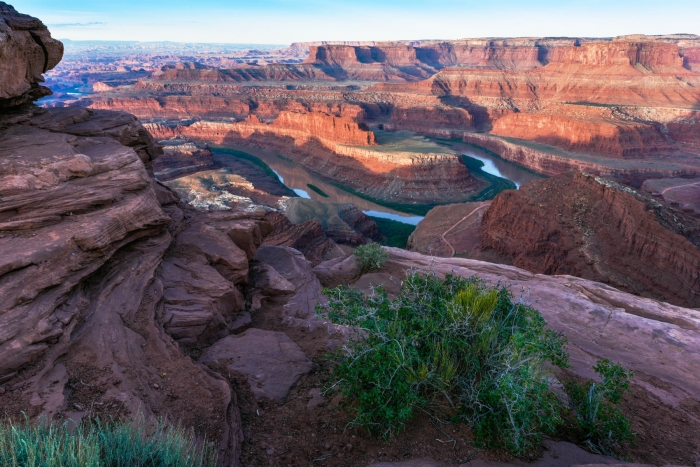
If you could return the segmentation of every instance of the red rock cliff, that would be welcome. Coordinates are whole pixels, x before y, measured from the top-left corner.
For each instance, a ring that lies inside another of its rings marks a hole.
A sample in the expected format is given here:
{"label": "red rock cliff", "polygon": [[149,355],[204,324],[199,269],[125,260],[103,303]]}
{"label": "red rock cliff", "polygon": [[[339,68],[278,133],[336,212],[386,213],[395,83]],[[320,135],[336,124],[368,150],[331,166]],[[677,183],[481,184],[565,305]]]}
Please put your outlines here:
{"label": "red rock cliff", "polygon": [[524,185],[520,190],[503,192],[495,198],[483,218],[482,245],[512,259],[514,265],[542,274],[567,274],[604,282],[639,295],[659,298],[673,303],[696,307],[700,305],[700,248],[678,233],[663,226],[670,218],[656,202],[639,197],[633,190],[581,172],[572,175],[562,175]]}
{"label": "red rock cliff", "polygon": [[214,122],[197,122],[191,125],[180,125],[172,127],[151,124],[147,126],[152,133],[160,138],[179,136],[221,144],[250,147],[289,157],[307,169],[372,197],[394,202],[410,203],[453,202],[467,200],[471,193],[481,188],[483,183],[471,177],[467,169],[456,156],[444,154],[425,154],[389,151],[377,146],[374,134],[346,117],[337,117],[321,113],[305,113],[281,112],[279,117],[271,124],[262,123],[256,116],[250,116],[246,121],[234,123]]}

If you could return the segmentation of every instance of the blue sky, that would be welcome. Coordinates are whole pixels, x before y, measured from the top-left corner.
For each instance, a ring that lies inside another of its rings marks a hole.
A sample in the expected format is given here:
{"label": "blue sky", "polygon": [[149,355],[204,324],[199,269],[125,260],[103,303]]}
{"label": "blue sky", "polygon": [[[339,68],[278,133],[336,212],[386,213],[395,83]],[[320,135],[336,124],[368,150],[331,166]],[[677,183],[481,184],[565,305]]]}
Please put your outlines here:
{"label": "blue sky", "polygon": [[653,34],[684,33],[700,34],[700,0],[529,0],[442,0],[428,1],[406,0],[246,0],[5,0],[21,12],[37,16],[49,26],[54,37],[68,39],[203,42],[256,43],[286,44],[297,41],[333,40],[452,39],[471,37],[555,36],[609,36],[638,33]]}

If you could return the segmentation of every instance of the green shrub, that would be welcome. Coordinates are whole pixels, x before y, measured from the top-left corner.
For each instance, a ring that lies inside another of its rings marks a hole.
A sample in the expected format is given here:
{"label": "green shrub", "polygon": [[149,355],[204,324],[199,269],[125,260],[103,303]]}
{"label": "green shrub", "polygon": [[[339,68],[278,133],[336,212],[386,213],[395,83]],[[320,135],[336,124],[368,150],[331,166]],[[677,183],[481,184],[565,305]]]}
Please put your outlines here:
{"label": "green shrub", "polygon": [[564,352],[565,339],[545,328],[546,322],[536,310],[513,301],[511,293],[505,288],[490,288],[476,278],[465,279],[451,274],[440,280],[436,275],[411,272],[403,282],[400,294],[392,301],[380,287],[368,298],[358,291],[343,286],[325,291],[329,299],[328,316],[335,323],[354,327],[358,334],[342,350],[332,355],[334,384],[345,396],[345,403],[357,414],[351,424],[363,426],[386,437],[396,435],[418,410],[440,417],[467,422],[484,444],[504,447],[516,454],[524,454],[540,443],[543,432],[551,432],[562,422],[557,400],[549,391],[547,375],[542,367],[547,362],[566,366],[568,355]]}
{"label": "green shrub", "polygon": [[382,248],[382,246],[376,243],[369,243],[371,244],[362,245],[356,248],[354,252],[356,262],[362,274],[377,271],[381,269],[389,257],[388,252]]}
{"label": "green shrub", "polygon": [[600,454],[612,455],[615,448],[619,447],[622,442],[634,440],[635,434],[631,429],[630,423],[617,406],[625,392],[629,391],[630,381],[634,374],[620,365],[606,359],[597,361],[594,369],[600,377],[600,382],[587,381],[583,385],[573,380],[566,383],[565,387],[570,399],[570,406],[576,417],[576,428],[581,441],[593,451]]}
{"label": "green shrub", "polygon": [[67,423],[60,424],[44,422],[34,423],[26,421],[22,423],[5,422],[0,424],[0,465],[7,467],[161,467],[195,467],[216,465],[216,454],[213,446],[206,443],[200,445],[196,444],[190,432],[160,422],[153,430],[146,430],[144,422],[136,426],[131,424],[111,422],[103,424],[98,422],[83,424],[71,431]]}

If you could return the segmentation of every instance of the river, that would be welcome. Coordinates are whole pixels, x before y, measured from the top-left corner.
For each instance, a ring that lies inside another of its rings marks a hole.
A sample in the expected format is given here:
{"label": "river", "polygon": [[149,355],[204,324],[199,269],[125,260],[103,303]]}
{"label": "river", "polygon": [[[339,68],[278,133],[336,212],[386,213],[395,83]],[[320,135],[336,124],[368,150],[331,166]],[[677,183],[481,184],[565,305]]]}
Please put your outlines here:
{"label": "river", "polygon": [[[341,203],[354,203],[366,214],[370,216],[388,219],[416,226],[424,217],[400,212],[372,202],[332,185],[320,177],[306,170],[302,166],[265,151],[242,147],[231,146],[232,148],[254,155],[266,163],[275,173],[284,184],[302,198]],[[484,162],[483,170],[488,173],[512,180],[518,188],[523,184],[542,177],[486,152],[462,143],[453,143],[451,149]],[[329,196],[325,198],[311,189],[308,185],[313,185]]]}
{"label": "river", "polygon": [[482,170],[487,173],[513,181],[518,189],[524,184],[531,181],[541,179],[544,177],[534,173],[520,167],[493,154],[466,144],[458,143],[451,144],[451,149],[469,157],[476,159],[484,163]]}
{"label": "river", "polygon": [[[380,205],[343,190],[329,183],[318,176],[305,170],[304,168],[297,164],[265,151],[242,147],[230,146],[233,148],[257,157],[266,163],[277,175],[282,182],[299,196],[303,198],[342,203],[352,203],[356,205],[366,214],[370,216],[384,218],[416,226],[424,217],[400,212]],[[324,197],[309,188],[309,183],[325,193],[328,197]]]}

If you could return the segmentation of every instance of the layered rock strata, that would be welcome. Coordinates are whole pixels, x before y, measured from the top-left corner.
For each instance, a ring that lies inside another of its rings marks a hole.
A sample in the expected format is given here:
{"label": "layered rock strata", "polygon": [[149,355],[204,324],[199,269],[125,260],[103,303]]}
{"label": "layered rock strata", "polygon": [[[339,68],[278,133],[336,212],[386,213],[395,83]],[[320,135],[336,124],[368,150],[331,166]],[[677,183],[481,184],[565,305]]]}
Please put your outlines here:
{"label": "layered rock strata", "polygon": [[696,157],[667,155],[650,158],[630,160],[613,160],[600,156],[568,153],[555,147],[534,144],[526,140],[499,137],[486,134],[468,133],[462,136],[463,141],[496,154],[504,159],[525,167],[535,172],[546,175],[556,175],[574,171],[583,171],[610,178],[635,187],[640,187],[645,180],[655,178],[693,178],[699,175],[698,163]]}
{"label": "layered rock strata", "polygon": [[302,224],[311,220],[320,223],[325,235],[339,244],[358,245],[364,244],[369,241],[382,239],[376,223],[351,203],[325,203],[309,199],[293,198],[285,202],[284,212],[287,218],[295,225]]}
{"label": "layered rock strata", "polygon": [[183,141],[173,140],[166,143],[163,148],[164,154],[159,157],[154,163],[153,168],[155,175],[159,181],[166,181],[203,171],[217,168],[218,166],[210,149],[207,147],[200,148],[188,141]]}
{"label": "layered rock strata", "polygon": [[[408,130],[440,138],[460,138],[488,149],[505,158],[542,173],[556,174],[577,168],[641,185],[645,178],[672,177],[697,177],[700,152],[698,143],[700,88],[697,60],[700,38],[688,35],[654,36],[621,36],[612,40],[568,39],[489,39],[446,42],[423,41],[419,43],[327,44],[311,45],[308,62],[291,66],[281,65],[224,70],[190,68],[155,75],[136,84],[88,98],[84,103],[96,108],[131,109],[144,118],[177,120],[194,116],[211,121],[241,120],[253,115],[264,122],[288,117],[284,111],[314,114],[308,120],[316,119],[315,112],[322,112],[391,130]],[[196,132],[213,141],[221,140],[220,131],[210,128],[213,123],[202,122],[183,132]],[[321,159],[306,160],[311,168],[323,165]],[[246,84],[246,79],[258,81],[255,87]],[[274,123],[267,132],[279,132]]]}
{"label": "layered rock strata", "polygon": [[348,118],[316,113],[302,113],[281,112],[279,117],[270,124],[263,123],[253,115],[245,121],[236,123],[212,122],[198,122],[191,125],[170,127],[154,124],[147,126],[158,138],[181,136],[221,144],[248,146],[284,155],[311,171],[369,196],[384,200],[409,204],[420,203],[431,203],[438,198],[441,202],[462,201],[483,184],[471,177],[465,166],[454,155],[413,152],[384,151],[381,146],[377,146],[374,134]]}
{"label": "layered rock strata", "polygon": [[[7,109],[0,118],[0,349],[0,404],[9,417],[42,416],[79,420],[83,417],[170,418],[194,429],[197,434],[219,443],[222,464],[238,465],[242,435],[236,396],[225,379],[195,363],[179,346],[200,345],[236,331],[231,325],[246,306],[240,290],[248,281],[248,263],[273,225],[262,219],[263,213],[215,213],[204,215],[185,208],[175,193],[154,181],[150,167],[161,151],[134,116],[117,112],[70,108],[46,110],[27,104]],[[0,14],[7,24],[15,24],[15,12],[2,4]],[[17,103],[31,97],[20,87],[8,99]],[[29,32],[38,27],[39,21],[20,17]]]}
{"label": "layered rock strata", "polygon": [[315,220],[308,220],[299,224],[293,224],[282,212],[271,212],[266,215],[266,219],[272,223],[274,228],[264,242],[264,246],[289,247],[301,252],[314,266],[326,260],[342,255],[342,251],[334,241],[325,235],[321,223]]}
{"label": "layered rock strata", "polygon": [[51,94],[49,89],[39,84],[44,81],[42,74],[55,67],[60,61],[63,55],[63,44],[52,38],[46,26],[39,20],[30,16],[19,13],[10,5],[0,1],[0,55],[2,59],[0,66],[0,109],[6,109]]}
{"label": "layered rock strata", "polygon": [[[113,112],[86,111],[78,118],[31,108],[23,109],[22,119],[5,126],[0,137],[2,215],[0,242],[3,303],[0,308],[0,381],[10,390],[1,395],[2,404],[11,415],[23,410],[29,415],[64,416],[77,420],[84,416],[165,416],[175,418],[211,439],[221,440],[222,458],[236,458],[241,436],[234,396],[227,383],[205,371],[182,354],[173,337],[185,344],[203,341],[226,331],[225,321],[244,307],[235,286],[246,281],[247,257],[224,232],[207,245],[197,238],[195,248],[187,240],[191,227],[174,194],[152,180],[141,157],[159,153],[151,140],[144,141],[140,132],[117,132],[118,139],[109,134],[116,128],[138,129],[133,118]],[[235,229],[234,222],[228,222],[225,231]],[[141,156],[131,146],[140,147]]]}
{"label": "layered rock strata", "polygon": [[678,217],[653,200],[638,195],[635,191],[598,177],[582,173],[563,175],[524,185],[521,190],[504,192],[495,198],[483,219],[482,245],[512,259],[513,264],[536,273],[551,274],[566,274],[604,282],[639,295],[659,298],[676,304],[693,307],[700,305],[700,248],[683,235],[696,229],[681,224]]}

